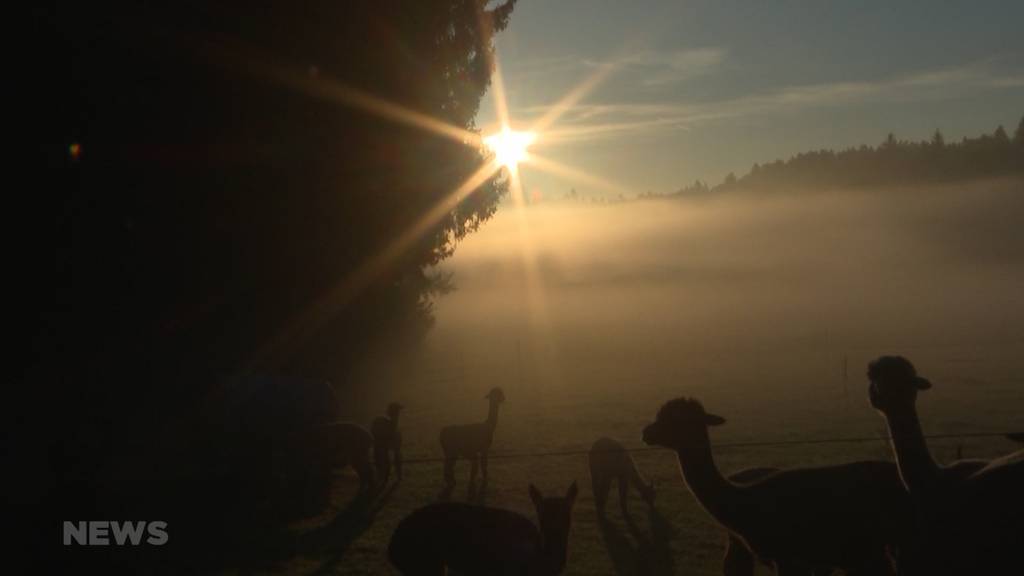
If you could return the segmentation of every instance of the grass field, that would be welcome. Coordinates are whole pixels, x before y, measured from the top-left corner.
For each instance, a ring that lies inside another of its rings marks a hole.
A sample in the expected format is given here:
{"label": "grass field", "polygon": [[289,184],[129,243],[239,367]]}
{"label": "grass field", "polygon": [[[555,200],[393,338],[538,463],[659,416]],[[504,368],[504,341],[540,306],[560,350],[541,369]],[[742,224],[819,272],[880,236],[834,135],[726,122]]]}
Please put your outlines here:
{"label": "grass field", "polygon": [[[680,394],[701,397],[709,409],[725,416],[729,423],[713,432],[713,442],[882,436],[882,420],[867,406],[861,369],[874,350],[848,355],[848,363],[857,367],[845,386],[841,372],[831,371],[830,354],[812,365],[784,366],[752,353],[739,362],[749,370],[748,386],[739,387],[725,364],[715,379],[713,361],[707,361],[706,371],[670,383],[627,378],[609,365],[607,372],[578,375],[588,387],[539,388],[517,380],[513,373],[490,383],[473,377],[476,367],[453,365],[443,388],[429,381],[412,382],[401,395],[410,408],[403,420],[406,459],[440,456],[436,433],[441,423],[483,420],[487,404],[480,398],[491,383],[504,385],[509,400],[502,406],[494,453],[586,450],[599,435],[612,435],[630,446],[640,447],[640,429],[651,420],[661,401]],[[585,455],[493,459],[490,482],[474,496],[468,488],[469,463],[458,466],[459,484],[450,498],[517,510],[533,517],[526,487],[531,481],[544,491],[564,491],[573,479],[579,481],[581,492],[574,515],[567,574],[720,574],[723,533],[694,501],[681,480],[673,454],[661,450],[634,454],[639,468],[657,483],[658,495],[654,514],[633,493],[628,520],[612,507],[610,524],[603,529],[596,520]],[[294,538],[317,543],[299,555],[267,570],[293,573],[394,574],[384,557],[388,540],[399,519],[417,507],[438,499],[442,488],[440,463],[409,464],[404,481],[388,488],[367,520],[348,509],[358,484],[351,469],[338,474],[333,505],[322,515],[292,525]],[[1017,346],[999,350],[974,351],[939,349],[908,351],[937,385],[919,401],[928,433],[954,433],[1021,428],[1018,408],[1024,399],[1024,382],[1016,368],[1024,348]],[[889,447],[881,440],[875,442],[718,449],[715,455],[722,470],[733,471],[749,466],[801,466],[871,458],[890,459]],[[951,460],[959,447],[967,457],[985,457],[1010,451],[1014,444],[1002,439],[936,440],[931,446],[939,459]],[[984,423],[966,416],[980,410],[987,414]]]}

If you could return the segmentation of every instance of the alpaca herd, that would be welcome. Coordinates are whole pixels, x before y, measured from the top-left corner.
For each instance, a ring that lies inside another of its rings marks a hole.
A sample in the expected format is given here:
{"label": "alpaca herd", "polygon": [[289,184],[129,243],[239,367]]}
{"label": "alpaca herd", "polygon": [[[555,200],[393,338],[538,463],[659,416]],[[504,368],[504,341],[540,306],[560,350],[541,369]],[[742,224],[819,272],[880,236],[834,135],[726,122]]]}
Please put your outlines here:
{"label": "alpaca herd", "polygon": [[[994,460],[959,460],[942,467],[931,457],[915,408],[917,393],[932,387],[904,357],[886,356],[869,363],[869,402],[887,422],[895,461],[869,461],[794,469],[751,468],[725,476],[715,464],[708,429],[725,424],[725,419],[709,412],[694,398],[678,398],[665,403],[641,435],[644,444],[668,449],[676,453],[682,480],[702,508],[727,532],[727,543],[722,572],[727,576],[752,575],[758,562],[772,567],[777,574],[828,575],[837,569],[852,575],[981,574],[1019,572],[1024,536],[1024,449]],[[389,562],[403,574],[521,574],[560,574],[567,563],[571,514],[578,490],[574,481],[564,497],[544,498],[533,485],[528,486],[538,524],[513,511],[462,503],[441,502],[422,507],[404,518],[393,533],[388,552]],[[372,434],[353,425],[336,425],[341,462],[351,464],[359,474],[364,489],[374,487],[375,477],[387,482],[392,459],[401,480],[400,434],[397,425],[400,406],[392,403],[386,416],[373,421]],[[606,436],[595,441],[587,454],[598,521],[604,521],[611,483],[617,483],[620,509],[626,516],[629,488],[634,487],[649,507],[654,507],[655,486],[643,477],[625,446]],[[454,467],[458,457],[471,460],[471,485],[480,467],[486,482],[488,453],[496,430],[498,408],[506,397],[499,387],[488,392],[489,410],[485,422],[442,428],[439,438],[444,455],[444,484],[454,486]],[[371,445],[376,469],[370,466]]]}

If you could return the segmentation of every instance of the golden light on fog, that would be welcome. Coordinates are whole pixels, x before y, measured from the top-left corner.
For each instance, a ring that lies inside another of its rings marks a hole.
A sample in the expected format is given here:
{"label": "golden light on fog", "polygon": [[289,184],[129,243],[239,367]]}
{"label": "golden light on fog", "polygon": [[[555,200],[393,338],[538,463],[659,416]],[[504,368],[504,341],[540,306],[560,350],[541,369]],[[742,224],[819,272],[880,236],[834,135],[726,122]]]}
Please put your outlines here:
{"label": "golden light on fog", "polygon": [[528,147],[536,140],[537,136],[534,132],[515,131],[506,126],[502,130],[484,138],[484,144],[494,152],[496,163],[515,171],[519,163],[528,157]]}

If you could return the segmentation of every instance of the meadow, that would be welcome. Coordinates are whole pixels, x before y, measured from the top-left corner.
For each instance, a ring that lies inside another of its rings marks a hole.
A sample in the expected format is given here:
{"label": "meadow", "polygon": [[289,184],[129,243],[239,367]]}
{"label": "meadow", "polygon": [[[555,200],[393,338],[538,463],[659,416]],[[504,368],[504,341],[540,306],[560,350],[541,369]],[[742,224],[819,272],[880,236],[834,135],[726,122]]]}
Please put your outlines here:
{"label": "meadow", "polygon": [[[367,512],[351,506],[358,482],[351,469],[338,472],[331,506],[321,514],[289,526],[296,553],[258,571],[309,574],[391,574],[385,553],[391,532],[405,514],[443,495],[438,431],[444,424],[482,421],[486,415],[485,392],[500,385],[509,399],[501,407],[488,483],[470,488],[468,462],[458,465],[458,484],[449,497],[534,514],[526,489],[531,482],[547,493],[564,492],[574,479],[579,485],[566,574],[720,574],[725,535],[689,495],[672,452],[648,449],[633,454],[639,469],[656,483],[658,494],[653,512],[632,492],[628,519],[612,505],[607,526],[597,523],[585,454],[537,456],[544,452],[585,452],[598,436],[614,436],[629,447],[641,448],[640,433],[666,399],[693,396],[729,422],[711,433],[716,462],[725,473],[752,466],[793,467],[891,457],[882,418],[866,403],[865,363],[881,354],[906,354],[935,385],[918,400],[926,434],[966,434],[1023,429],[1024,289],[1024,235],[1015,225],[1024,210],[1024,186],[1018,181],[996,181],[956,187],[811,193],[701,201],[668,200],[608,205],[553,203],[529,207],[523,219],[508,205],[444,265],[458,289],[435,300],[436,326],[419,349],[397,357],[388,351],[367,358],[362,378],[370,385],[352,386],[342,405],[346,419],[367,424],[391,399],[403,402],[405,479],[389,486]],[[931,450],[941,460],[998,455],[1014,449],[1014,443],[1000,437],[934,439]],[[846,438],[867,441],[744,447],[727,444]]]}

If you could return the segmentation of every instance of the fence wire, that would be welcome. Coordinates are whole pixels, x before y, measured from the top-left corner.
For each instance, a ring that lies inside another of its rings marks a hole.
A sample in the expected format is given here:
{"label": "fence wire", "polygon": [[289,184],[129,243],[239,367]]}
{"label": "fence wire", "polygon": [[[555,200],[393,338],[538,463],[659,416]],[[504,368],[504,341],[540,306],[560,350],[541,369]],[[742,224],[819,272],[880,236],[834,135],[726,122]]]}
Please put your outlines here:
{"label": "fence wire", "polygon": [[[893,438],[886,436],[872,436],[870,437],[845,437],[808,439],[732,442],[712,444],[712,448],[741,448],[810,445],[855,443],[878,442],[889,442]],[[621,450],[593,451],[589,449],[574,449],[570,450],[521,452],[502,452],[488,453],[487,460],[503,460],[586,455],[594,453],[617,453]],[[925,435],[924,438],[930,440],[1002,437],[1017,441],[1024,441],[1024,432],[1013,432],[984,432],[939,434]],[[445,457],[418,457],[416,458],[403,458],[403,465],[414,464],[441,463],[445,462]],[[638,453],[660,451],[670,451],[670,449],[659,447],[634,447],[623,449],[629,453]]]}

